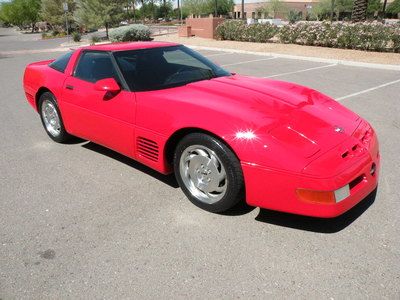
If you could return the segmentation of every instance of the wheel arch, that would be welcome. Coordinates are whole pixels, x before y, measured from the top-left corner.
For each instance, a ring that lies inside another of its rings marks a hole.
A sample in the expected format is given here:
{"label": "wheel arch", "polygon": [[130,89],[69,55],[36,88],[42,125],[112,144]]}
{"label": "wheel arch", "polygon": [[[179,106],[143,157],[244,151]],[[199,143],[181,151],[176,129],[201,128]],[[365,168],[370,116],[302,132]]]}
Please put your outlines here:
{"label": "wheel arch", "polygon": [[216,134],[210,131],[201,128],[195,127],[186,127],[178,130],[173,133],[168,139],[165,145],[164,150],[164,155],[166,163],[171,166],[173,165],[173,159],[175,150],[178,144],[183,138],[189,134],[196,133],[201,133],[209,135],[219,140],[232,151],[239,161],[240,161],[239,157],[235,151],[227,141]]}
{"label": "wheel arch", "polygon": [[53,94],[54,95],[51,91],[51,90],[44,86],[40,87],[36,93],[35,98],[35,103],[37,111],[39,112],[39,100],[42,94],[46,92],[49,92]]}

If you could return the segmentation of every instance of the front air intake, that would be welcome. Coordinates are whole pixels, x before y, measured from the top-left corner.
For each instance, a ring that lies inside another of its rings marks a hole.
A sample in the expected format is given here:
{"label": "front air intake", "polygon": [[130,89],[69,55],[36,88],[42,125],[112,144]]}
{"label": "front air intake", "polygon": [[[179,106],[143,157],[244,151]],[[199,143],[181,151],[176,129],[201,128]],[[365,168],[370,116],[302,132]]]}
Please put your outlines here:
{"label": "front air intake", "polygon": [[147,159],[153,161],[157,162],[158,160],[159,152],[159,148],[156,142],[153,141],[143,137],[138,137],[137,140],[137,150],[138,154]]}

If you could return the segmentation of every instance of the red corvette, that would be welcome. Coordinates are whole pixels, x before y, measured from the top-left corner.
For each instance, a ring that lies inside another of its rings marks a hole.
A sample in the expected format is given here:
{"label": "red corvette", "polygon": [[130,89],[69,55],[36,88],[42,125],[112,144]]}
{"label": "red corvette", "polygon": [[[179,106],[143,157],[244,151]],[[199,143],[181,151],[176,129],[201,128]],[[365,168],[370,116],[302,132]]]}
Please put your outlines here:
{"label": "red corvette", "polygon": [[375,189],[377,185],[380,161],[377,137],[373,129],[366,121],[327,96],[309,88],[286,82],[235,75],[214,64],[206,58],[182,45],[156,42],[138,42],[110,44],[84,47],[66,54],[55,60],[32,63],[26,67],[23,84],[27,100],[38,111],[47,134],[56,142],[63,142],[74,135],[105,146],[134,159],[164,174],[175,172],[177,180],[185,194],[196,205],[211,212],[222,212],[234,206],[241,200],[245,200],[249,205],[297,214],[321,217],[335,217],[350,209]]}

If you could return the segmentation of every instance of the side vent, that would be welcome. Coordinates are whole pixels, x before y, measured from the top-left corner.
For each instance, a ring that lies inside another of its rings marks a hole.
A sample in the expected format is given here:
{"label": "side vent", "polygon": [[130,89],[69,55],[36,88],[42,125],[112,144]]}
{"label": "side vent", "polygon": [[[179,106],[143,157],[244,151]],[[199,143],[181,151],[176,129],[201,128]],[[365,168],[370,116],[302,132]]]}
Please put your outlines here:
{"label": "side vent", "polygon": [[137,151],[140,155],[149,160],[157,162],[158,160],[159,152],[159,148],[156,142],[150,140],[143,137],[138,137],[137,140]]}

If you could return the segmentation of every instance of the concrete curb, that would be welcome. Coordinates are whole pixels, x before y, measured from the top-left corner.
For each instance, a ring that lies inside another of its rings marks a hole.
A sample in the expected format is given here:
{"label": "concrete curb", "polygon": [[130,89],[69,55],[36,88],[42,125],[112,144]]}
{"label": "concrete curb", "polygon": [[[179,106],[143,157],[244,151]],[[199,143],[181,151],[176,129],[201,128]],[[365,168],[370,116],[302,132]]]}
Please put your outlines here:
{"label": "concrete curb", "polygon": [[[85,41],[81,43],[77,43],[71,42],[69,43],[67,42],[60,44],[60,47],[65,48],[70,48],[74,49],[82,47],[90,46],[92,44],[89,41],[85,40]],[[109,41],[101,41],[103,42],[99,42],[95,43],[95,45],[99,45],[103,44],[112,43]]]}
{"label": "concrete curb", "polygon": [[360,62],[354,61],[342,60],[313,57],[302,56],[281,54],[269,52],[262,52],[242,50],[221,48],[190,45],[187,45],[189,48],[201,50],[210,50],[227,52],[232,53],[248,54],[274,57],[281,58],[309,61],[341,65],[359,67],[378,69],[400,71],[400,65],[381,64]]}

